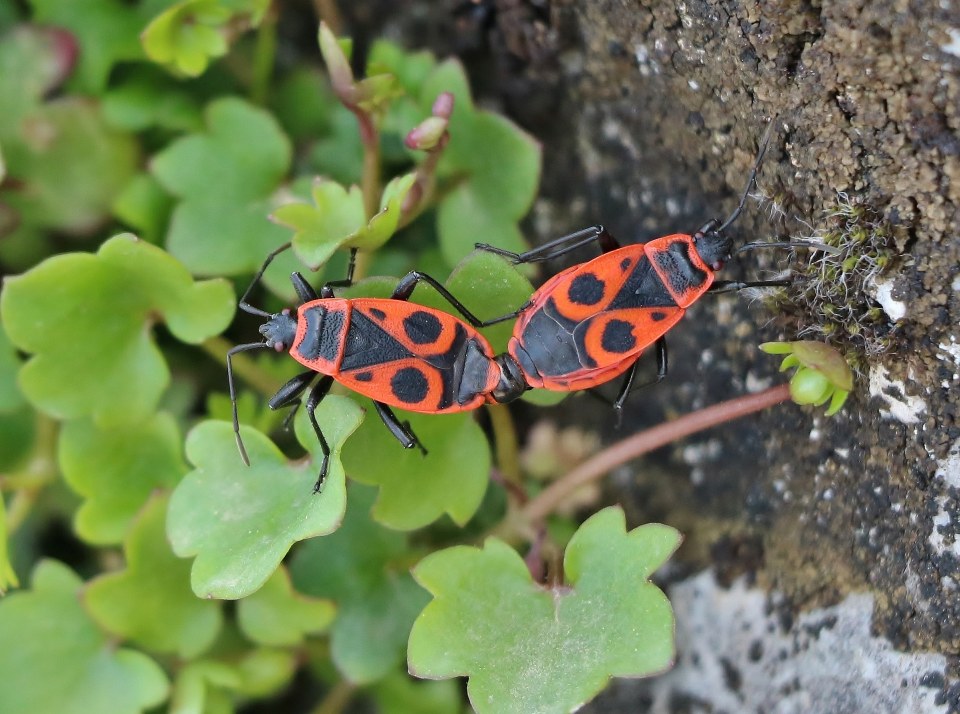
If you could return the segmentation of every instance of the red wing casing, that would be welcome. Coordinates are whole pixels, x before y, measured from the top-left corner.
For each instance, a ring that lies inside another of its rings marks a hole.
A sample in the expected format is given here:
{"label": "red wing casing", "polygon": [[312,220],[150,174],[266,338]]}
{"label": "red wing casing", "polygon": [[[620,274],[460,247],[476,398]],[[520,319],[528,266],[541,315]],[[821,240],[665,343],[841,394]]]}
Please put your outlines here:
{"label": "red wing casing", "polygon": [[519,317],[508,349],[525,374],[530,385],[560,391],[570,391],[589,388],[613,379],[627,370],[647,347],[668,331],[684,313],[652,265],[643,245],[632,245],[603,254],[593,260],[562,272],[543,285],[533,296],[530,307]]}
{"label": "red wing casing", "polygon": [[435,413],[457,412],[479,407],[498,383],[499,371],[493,361],[493,351],[486,339],[470,326],[452,315],[434,309],[395,299],[359,298],[355,299],[319,299],[299,307],[298,334],[290,352],[293,357],[306,366],[332,376],[349,389],[388,405],[412,411]]}

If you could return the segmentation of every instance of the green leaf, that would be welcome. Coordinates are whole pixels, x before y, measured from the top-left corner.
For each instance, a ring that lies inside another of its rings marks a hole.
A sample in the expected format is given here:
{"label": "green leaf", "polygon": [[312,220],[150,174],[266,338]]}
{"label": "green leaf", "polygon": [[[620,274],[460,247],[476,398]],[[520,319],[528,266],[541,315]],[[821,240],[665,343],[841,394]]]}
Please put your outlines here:
{"label": "green leaf", "polygon": [[294,229],[293,244],[297,256],[313,270],[323,265],[337,249],[359,233],[365,221],[363,198],[359,187],[353,185],[348,189],[333,181],[321,179],[315,182],[312,189],[313,206],[303,203],[291,203],[278,207],[269,218],[275,222]]}
{"label": "green leaf", "polygon": [[418,96],[422,86],[437,64],[433,54],[427,51],[411,52],[388,40],[378,39],[373,44],[368,55],[367,75],[384,74],[388,73],[395,76],[399,84],[409,96]]}
{"label": "green leaf", "polygon": [[113,714],[134,714],[159,705],[167,696],[168,685],[163,671],[153,660],[138,652],[118,648],[94,623],[83,610],[78,596],[82,581],[67,567],[55,561],[42,561],[34,570],[32,591],[14,593],[0,601],[0,641],[7,644],[0,652],[0,677],[5,684],[0,689],[0,712],[55,712],[59,714],[86,714],[90,712],[109,712]]}
{"label": "green leaf", "polygon": [[[504,117],[490,112],[481,111],[476,113],[469,125],[469,130],[458,137],[453,134],[453,126],[451,122],[451,140],[446,149],[450,163],[458,170],[469,173],[471,186],[479,203],[492,212],[517,220],[527,213],[535,197],[540,178],[541,148],[538,142]],[[453,115],[461,108],[457,105]]]}
{"label": "green leaf", "polygon": [[464,710],[460,692],[454,681],[425,682],[414,680],[405,673],[395,672],[371,685],[368,692],[376,703],[378,714],[407,714],[414,711],[418,714],[459,714]]}
{"label": "green leaf", "polygon": [[298,653],[294,651],[269,648],[257,648],[244,655],[237,664],[240,675],[238,691],[249,697],[265,698],[276,694],[291,682],[299,665]]}
{"label": "green leaf", "polygon": [[623,510],[613,506],[594,515],[583,524],[567,547],[563,564],[568,584],[549,588],[534,583],[521,557],[501,541],[490,537],[482,549],[461,546],[434,553],[423,560],[414,570],[414,577],[435,597],[417,619],[410,637],[408,660],[412,674],[429,678],[469,677],[468,694],[477,713],[572,712],[602,689],[610,676],[647,676],[667,669],[674,656],[672,609],[663,593],[647,580],[678,546],[681,537],[674,529],[658,524],[645,525],[626,533]]}
{"label": "green leaf", "polygon": [[206,659],[188,663],[179,670],[174,686],[169,714],[231,714],[235,711],[225,690],[235,690],[240,687],[242,678],[236,667],[220,662]]}
{"label": "green leaf", "polygon": [[65,28],[75,35],[81,49],[75,74],[70,83],[71,87],[81,93],[98,94],[105,88],[112,67],[118,62],[143,59],[144,55],[139,43],[139,35],[146,23],[142,13],[128,3],[117,0],[29,0],[34,12],[33,21]]}
{"label": "green leaf", "polygon": [[238,599],[254,592],[266,582],[295,541],[332,532],[340,524],[345,506],[344,475],[338,454],[345,439],[357,428],[363,415],[358,406],[348,398],[328,395],[316,412],[331,449],[329,473],[322,492],[314,495],[312,487],[319,469],[319,447],[311,430],[309,437],[298,419],[298,434],[303,433],[302,442],[310,444],[314,459],[292,465],[264,435],[245,427],[242,432],[252,467],[242,464],[229,423],[207,421],[194,428],[187,437],[187,457],[196,467],[180,482],[171,499],[167,530],[175,553],[182,557],[196,556],[191,573],[192,588],[199,596]]}
{"label": "green leaf", "polygon": [[16,383],[17,373],[21,366],[21,362],[1,322],[0,325],[0,413],[8,413],[16,410],[24,405],[25,401]]}
{"label": "green leaf", "polygon": [[483,203],[471,182],[465,182],[445,195],[437,208],[437,229],[442,253],[449,264],[454,265],[473,250],[476,242],[488,242],[506,250],[521,252],[526,250],[525,242],[517,224],[517,219],[494,209]]}
{"label": "green leaf", "polygon": [[459,525],[466,523],[479,507],[486,489],[491,465],[490,448],[485,434],[469,413],[435,415],[417,414],[395,410],[402,421],[408,420],[412,429],[429,453],[425,456],[417,449],[404,449],[378,419],[368,419],[343,450],[344,465],[353,480],[380,487],[379,496],[373,510],[374,519],[389,527],[402,530],[413,530],[430,524],[446,513]]}
{"label": "green leaf", "polygon": [[162,188],[153,176],[143,173],[134,176],[116,198],[112,206],[112,212],[120,220],[136,230],[139,235],[148,242],[155,244],[161,241],[169,217],[173,207],[173,200]]}
{"label": "green leaf", "polygon": [[[266,220],[274,204],[273,196],[290,165],[292,148],[271,114],[240,99],[224,98],[212,102],[205,111],[206,130],[175,141],[153,158],[150,169],[166,190],[181,199],[172,217],[167,236],[167,248],[196,275],[236,275],[257,270],[267,254],[287,239],[287,232]],[[292,257],[282,255],[270,271],[273,276],[289,275]]]}
{"label": "green leaf", "polygon": [[0,141],[8,143],[14,135],[19,133],[23,117],[40,103],[44,96],[61,85],[73,70],[77,51],[75,41],[69,33],[55,28],[46,28],[29,25],[21,25],[0,36],[0,103],[4,110],[0,114]]}
{"label": "green leaf", "polygon": [[61,430],[58,446],[58,460],[65,480],[72,489],[87,499],[75,513],[75,530],[88,543],[101,544],[119,543],[124,539],[137,512],[146,503],[154,489],[173,487],[187,470],[181,455],[181,438],[178,426],[169,414],[160,412],[144,422],[118,425],[103,430],[90,420],[75,420],[66,423]]}
{"label": "green leaf", "polygon": [[169,378],[168,368],[150,333],[149,324],[161,317],[177,339],[194,344],[222,331],[232,317],[234,298],[231,286],[224,280],[193,282],[184,267],[161,250],[126,233],[107,240],[95,255],[80,253],[64,254],[48,259],[24,275],[6,279],[0,302],[0,314],[13,344],[34,355],[20,371],[19,382],[25,396],[40,409],[60,419],[92,415],[101,425],[139,422],[152,412]]}
{"label": "green leaf", "polygon": [[366,221],[362,195],[357,185],[347,189],[334,181],[322,180],[315,182],[312,190],[313,206],[302,203],[291,203],[278,207],[270,217],[276,222],[294,229],[293,245],[295,251],[302,261],[315,270],[325,263],[339,247],[353,247],[372,251],[387,241],[396,230],[401,214],[401,206],[414,182],[415,175],[409,174],[394,179],[385,187],[382,198],[382,210]]}
{"label": "green leaf", "polygon": [[203,126],[202,112],[197,100],[184,89],[182,84],[156,68],[147,65],[125,74],[123,80],[103,94],[103,114],[107,121],[114,126],[134,133],[155,127],[180,132],[186,131],[195,132],[202,130]]}
{"label": "green leaf", "polygon": [[155,62],[166,65],[188,77],[197,77],[205,71],[211,60],[227,54],[226,26],[231,17],[231,11],[215,0],[181,0],[153,19],[142,33],[141,39],[147,56]]}
{"label": "green leaf", "polygon": [[308,597],[294,591],[287,571],[281,566],[267,581],[261,589],[240,601],[237,607],[237,617],[239,626],[250,639],[260,644],[276,646],[294,646],[302,643],[305,635],[325,632],[330,626],[335,616],[335,607],[331,602]]}
{"label": "green leaf", "polygon": [[167,498],[158,496],[151,499],[139,516],[124,545],[127,569],[102,575],[88,584],[84,601],[93,618],[108,631],[121,638],[131,640],[144,648],[163,653],[174,653],[185,659],[193,658],[210,647],[221,627],[222,615],[219,603],[197,598],[189,588],[189,562],[177,558],[171,551],[164,532]]}
{"label": "green leaf", "polygon": [[373,490],[352,484],[349,490],[349,504],[341,527],[335,534],[309,541],[298,549],[291,564],[291,574],[297,590],[314,596],[332,599],[338,607],[331,634],[331,656],[338,669],[353,683],[366,683],[379,680],[402,661],[404,649],[412,622],[427,600],[426,595],[397,561],[405,560],[408,547],[404,536],[372,523],[368,513],[374,496]]}
{"label": "green leaf", "polygon": [[415,181],[415,175],[411,173],[397,177],[391,180],[384,189],[381,200],[381,210],[370,219],[366,228],[362,231],[352,240],[347,243],[347,247],[355,247],[365,250],[374,250],[382,246],[396,231],[401,215],[401,207]]}
{"label": "green leaf", "polygon": [[444,151],[437,172],[440,180],[455,181],[455,187],[444,195],[438,206],[437,227],[444,256],[452,266],[473,249],[473,244],[478,241],[489,242],[509,250],[521,251],[525,248],[516,222],[529,210],[536,195],[541,169],[541,147],[534,139],[502,116],[474,109],[464,68],[454,59],[437,65],[420,87],[419,103],[426,114],[439,94],[446,91],[454,95],[455,107],[449,123],[450,140]]}
{"label": "green leaf", "polygon": [[0,497],[0,595],[4,595],[10,587],[19,587],[19,582],[16,573],[11,565],[9,555],[7,531],[6,508],[4,499]]}
{"label": "green leaf", "polygon": [[[331,113],[338,106],[324,74],[318,68],[302,66],[294,69],[279,81],[270,93],[270,103],[272,111],[288,135],[297,140],[309,140],[327,134],[330,129]],[[351,115],[354,125],[354,132],[356,135],[355,121]]]}
{"label": "green leaf", "polygon": [[0,199],[13,210],[22,224],[82,234],[86,234],[98,229],[107,217],[113,199],[135,172],[140,159],[138,145],[132,136],[115,130],[106,124],[97,105],[86,98],[70,96],[43,104],[24,114],[14,134],[0,136],[7,156],[9,176],[17,181],[0,192]]}

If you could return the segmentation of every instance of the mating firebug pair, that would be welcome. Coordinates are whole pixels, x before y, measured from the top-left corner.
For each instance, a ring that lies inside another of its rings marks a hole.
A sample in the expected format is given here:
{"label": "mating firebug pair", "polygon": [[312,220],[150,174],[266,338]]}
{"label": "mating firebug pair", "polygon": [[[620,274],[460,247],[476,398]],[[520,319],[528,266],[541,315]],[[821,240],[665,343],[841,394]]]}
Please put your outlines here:
{"label": "mating firebug pair", "polygon": [[[731,256],[733,241],[725,232],[742,211],[768,144],[767,132],[736,210],[724,221],[712,220],[693,234],[671,234],[646,243],[621,247],[601,225],[579,231],[520,255],[481,243],[476,247],[505,256],[515,263],[537,262],[557,257],[593,241],[603,249],[601,256],[563,271],[543,284],[518,311],[481,322],[436,280],[415,270],[400,280],[391,298],[335,298],[333,287],[351,282],[328,283],[317,293],[298,272],[290,276],[301,303],[294,314],[288,309],[274,315],[250,306],[246,301],[273,258],[290,244],[271,253],[239,302],[240,309],[268,319],[260,328],[264,341],[236,346],[228,353],[227,364],[236,440],[244,462],[249,463],[240,435],[231,360],[235,353],[264,347],[287,352],[308,369],[287,382],[268,402],[272,409],[299,404],[307,389],[306,409],[324,456],[315,490],[319,490],[328,470],[329,448],[314,413],[334,380],[373,400],[380,418],[404,447],[425,450],[407,424],[400,421],[390,408],[438,414],[469,410],[486,403],[511,401],[532,387],[564,392],[587,389],[626,375],[613,407],[619,412],[631,390],[639,358],[650,345],[655,345],[659,380],[667,374],[666,332],[679,321],[688,307],[706,293],[740,288],[748,284],[715,281],[715,274]],[[419,281],[431,284],[465,319],[407,301]],[[478,328],[517,317],[507,352],[497,356]],[[753,286],[783,285],[774,281],[749,284]]]}

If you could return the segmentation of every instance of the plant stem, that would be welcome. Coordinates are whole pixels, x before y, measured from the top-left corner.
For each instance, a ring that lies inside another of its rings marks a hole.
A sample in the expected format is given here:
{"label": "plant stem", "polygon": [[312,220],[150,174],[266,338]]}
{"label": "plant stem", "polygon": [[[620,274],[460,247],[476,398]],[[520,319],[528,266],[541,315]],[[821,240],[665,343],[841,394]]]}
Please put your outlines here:
{"label": "plant stem", "polygon": [[272,5],[267,11],[262,20],[257,32],[253,61],[252,76],[250,91],[251,100],[258,105],[264,105],[266,102],[273,73],[277,46],[277,13],[276,6]]}
{"label": "plant stem", "polygon": [[522,484],[522,476],[519,461],[519,446],[515,426],[511,415],[507,407],[501,404],[488,404],[487,409],[490,419],[496,454],[496,460],[499,472],[503,479],[518,486]]}
{"label": "plant stem", "polygon": [[522,508],[520,514],[527,523],[536,523],[541,521],[566,499],[570,494],[583,485],[597,480],[614,468],[662,446],[715,426],[762,410],[790,399],[789,385],[782,384],[759,393],[733,399],[695,412],[636,434],[612,445],[571,471],[549,486]]}
{"label": "plant stem", "polygon": [[[259,368],[249,355],[241,353],[232,356],[232,364],[234,372],[264,395],[272,395],[279,389],[282,383]],[[227,352],[233,347],[230,342],[219,336],[215,336],[204,341],[200,346],[206,353],[225,365]]]}
{"label": "plant stem", "polygon": [[312,710],[311,714],[338,714],[343,711],[352,698],[356,691],[356,686],[346,681],[341,680],[330,690],[316,708]]}
{"label": "plant stem", "polygon": [[37,412],[36,419],[36,437],[32,455],[22,471],[3,478],[3,488],[16,491],[9,505],[7,513],[7,534],[13,534],[26,519],[42,489],[55,478],[58,472],[56,461],[56,445],[59,428],[58,421]]}

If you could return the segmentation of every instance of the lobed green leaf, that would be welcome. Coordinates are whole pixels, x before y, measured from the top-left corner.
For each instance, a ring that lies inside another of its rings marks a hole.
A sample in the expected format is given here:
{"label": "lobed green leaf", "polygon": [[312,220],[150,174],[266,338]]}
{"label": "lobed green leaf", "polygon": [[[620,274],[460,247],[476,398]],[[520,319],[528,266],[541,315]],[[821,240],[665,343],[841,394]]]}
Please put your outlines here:
{"label": "lobed green leaf", "polygon": [[151,499],[140,514],[124,545],[127,569],[102,575],[90,582],[84,595],[84,602],[94,619],[109,632],[121,638],[130,640],[147,649],[163,653],[174,653],[185,659],[193,658],[209,648],[221,627],[222,616],[220,603],[197,598],[190,589],[189,580],[190,563],[174,556],[166,539],[164,528],[168,498],[158,496]]}
{"label": "lobed green leaf", "polygon": [[331,449],[329,473],[321,494],[312,493],[319,467],[319,447],[312,432],[298,420],[298,433],[302,442],[311,444],[312,459],[291,465],[268,438],[249,428],[241,427],[252,466],[246,467],[240,459],[229,423],[206,421],[194,428],[187,437],[187,458],[196,467],[182,479],[170,501],[167,531],[175,553],[181,557],[195,556],[191,574],[192,588],[201,597],[242,598],[258,590],[269,578],[295,541],[332,532],[339,526],[345,507],[344,475],[339,453],[345,439],[357,428],[363,415],[358,406],[348,398],[328,395],[316,412]]}
{"label": "lobed green leaf", "polygon": [[373,508],[373,516],[379,522],[389,527],[402,530],[413,530],[430,524],[446,513],[459,525],[466,523],[479,507],[487,487],[491,464],[490,448],[485,434],[469,413],[437,415],[417,414],[396,410],[399,418],[408,422],[428,452],[425,456],[417,449],[404,449],[379,420],[370,419],[365,422],[346,446],[343,453],[344,464],[352,479],[359,482],[380,487],[379,496]]}
{"label": "lobed green leaf", "polygon": [[179,428],[171,415],[161,411],[143,422],[100,428],[92,420],[80,419],[67,422],[61,430],[58,445],[58,461],[65,480],[71,488],[86,499],[74,515],[74,526],[78,535],[89,543],[100,544],[119,543],[124,539],[133,520],[155,489],[171,489],[187,470],[181,455],[181,437]]}
{"label": "lobed green leaf", "polygon": [[167,696],[168,684],[162,669],[151,659],[141,653],[119,648],[100,630],[83,609],[78,595],[82,582],[66,565],[47,560],[39,563],[34,570],[32,591],[14,593],[0,601],[0,640],[9,646],[0,649],[0,677],[5,684],[0,689],[0,712],[56,712],[60,714],[86,714],[90,712],[110,712],[114,714],[134,714],[159,705]]}
{"label": "lobed green leaf", "polygon": [[13,344],[34,355],[20,371],[19,382],[24,394],[35,406],[57,418],[93,417],[99,423],[113,425],[141,421],[153,411],[169,377],[167,366],[147,327],[160,316],[177,339],[193,344],[224,330],[232,314],[234,297],[230,285],[221,279],[194,283],[182,265],[161,250],[126,233],[105,241],[96,255],[76,253],[53,256],[25,274],[6,279],[0,301],[0,314]]}
{"label": "lobed green leaf", "polygon": [[[206,130],[176,140],[151,160],[151,171],[164,188],[179,199],[168,228],[167,247],[194,275],[235,275],[254,271],[261,265],[266,255],[286,240],[286,231],[266,220],[277,199],[274,195],[290,166],[292,147],[273,117],[265,111],[237,98],[223,98],[211,102],[204,111]],[[293,256],[280,255],[266,277],[271,285],[286,279],[294,265]]]}
{"label": "lobed green leaf", "polygon": [[408,663],[413,674],[429,678],[469,677],[468,694],[476,711],[502,714],[536,712],[572,712],[602,689],[610,676],[645,676],[667,669],[674,655],[672,611],[665,595],[647,579],[677,547],[680,537],[674,529],[658,524],[642,526],[626,533],[623,510],[609,507],[587,519],[567,546],[563,569],[569,584],[547,588],[534,583],[521,557],[501,541],[490,537],[482,549],[460,546],[431,554],[414,569],[414,576],[435,598],[416,620],[410,637]]}
{"label": "lobed green leaf", "polygon": [[177,72],[190,77],[197,77],[205,71],[211,60],[225,55],[229,51],[224,27],[231,18],[231,11],[215,0],[181,0],[153,19],[143,31],[141,38],[146,55],[155,62],[169,66]]}
{"label": "lobed green leaf", "polygon": [[331,655],[337,668],[353,683],[368,683],[381,679],[402,661],[404,648],[413,620],[426,602],[426,595],[398,562],[404,560],[408,548],[405,536],[372,523],[369,518],[369,510],[374,497],[374,490],[351,484],[347,511],[340,529],[331,535],[309,541],[298,549],[291,564],[291,575],[297,590],[318,597],[329,598],[337,604],[337,614],[331,632]]}
{"label": "lobed green leaf", "polygon": [[281,566],[258,591],[240,601],[237,607],[237,617],[240,628],[253,642],[274,646],[294,646],[302,643],[306,635],[327,631],[334,619],[336,609],[330,601],[308,597],[294,591],[288,572]]}
{"label": "lobed green leaf", "polygon": [[34,22],[66,28],[74,35],[81,49],[75,73],[70,83],[71,87],[81,93],[98,94],[105,88],[111,69],[119,62],[143,59],[144,55],[139,39],[139,34],[146,24],[146,18],[138,8],[119,0],[30,0]]}

